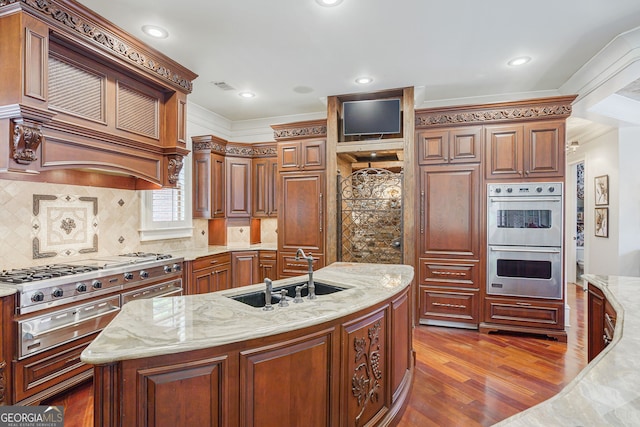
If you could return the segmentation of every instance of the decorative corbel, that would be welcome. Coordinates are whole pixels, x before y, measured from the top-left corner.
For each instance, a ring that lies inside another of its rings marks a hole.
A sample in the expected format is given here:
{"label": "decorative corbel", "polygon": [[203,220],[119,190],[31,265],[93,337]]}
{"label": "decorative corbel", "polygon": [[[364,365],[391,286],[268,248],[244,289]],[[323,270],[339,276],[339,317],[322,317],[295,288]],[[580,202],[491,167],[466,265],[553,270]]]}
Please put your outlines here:
{"label": "decorative corbel", "polygon": [[27,165],[37,160],[36,152],[44,139],[42,132],[41,125],[35,122],[26,122],[21,119],[15,119],[12,121],[13,125],[13,137],[12,156],[15,161],[20,164]]}
{"label": "decorative corbel", "polygon": [[168,180],[170,184],[174,185],[178,182],[180,173],[182,169],[183,165],[183,156],[178,154],[174,154],[169,160],[168,165]]}

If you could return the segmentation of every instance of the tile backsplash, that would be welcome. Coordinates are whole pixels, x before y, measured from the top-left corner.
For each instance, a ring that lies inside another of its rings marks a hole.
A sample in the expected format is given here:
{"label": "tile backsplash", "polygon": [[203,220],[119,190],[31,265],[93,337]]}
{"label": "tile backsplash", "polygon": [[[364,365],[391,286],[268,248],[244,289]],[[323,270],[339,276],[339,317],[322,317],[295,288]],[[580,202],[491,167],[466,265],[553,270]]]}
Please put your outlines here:
{"label": "tile backsplash", "polygon": [[93,187],[0,180],[0,270],[35,265],[58,263],[72,259],[84,259],[121,254],[134,251],[162,252],[207,247],[207,220],[193,220],[194,232],[192,238],[145,242],[141,242],[138,231],[140,224],[140,191]]}

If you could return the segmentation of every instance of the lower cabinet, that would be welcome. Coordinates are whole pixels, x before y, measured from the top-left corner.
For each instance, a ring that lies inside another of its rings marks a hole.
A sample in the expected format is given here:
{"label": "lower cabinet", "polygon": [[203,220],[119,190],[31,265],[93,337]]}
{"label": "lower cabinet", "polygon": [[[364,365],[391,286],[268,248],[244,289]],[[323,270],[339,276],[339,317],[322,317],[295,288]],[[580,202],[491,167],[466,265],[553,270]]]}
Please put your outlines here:
{"label": "lower cabinet", "polygon": [[486,332],[501,330],[546,335],[556,338],[560,341],[566,342],[567,337],[564,327],[564,301],[500,297],[485,297],[484,304],[484,321],[480,326],[480,330]]}
{"label": "lower cabinet", "polygon": [[187,276],[186,293],[191,294],[209,293],[230,288],[231,284],[231,257],[229,253],[220,254],[202,257],[186,263]]}
{"label": "lower cabinet", "polygon": [[[304,259],[296,260],[295,253],[296,252],[278,251],[278,261],[277,261],[279,272],[279,279],[284,278],[297,276],[307,274],[309,270],[308,267],[308,261]],[[313,256],[313,261],[312,265],[314,271],[323,267],[324,267],[324,255],[312,252],[305,251],[307,256]]]}
{"label": "lower cabinet", "polygon": [[277,251],[273,250],[259,250],[259,278],[262,282],[266,278],[273,280],[278,279],[277,258]]}
{"label": "lower cabinet", "polygon": [[588,362],[592,360],[613,340],[616,321],[616,313],[615,311],[600,289],[590,283],[588,286]]}
{"label": "lower cabinet", "polygon": [[103,427],[130,426],[254,426],[277,427],[285,426],[338,427],[395,425],[407,403],[412,381],[414,361],[411,339],[411,315],[409,287],[387,300],[346,316],[303,329],[209,348],[174,354],[129,360],[95,366],[94,394],[95,408],[94,425]]}
{"label": "lower cabinet", "polygon": [[231,287],[241,287],[259,283],[261,280],[259,276],[259,264],[258,251],[239,251],[231,253],[231,270],[232,280]]}
{"label": "lower cabinet", "polygon": [[419,323],[430,325],[453,326],[476,329],[479,323],[480,314],[479,303],[480,299],[478,286],[479,272],[479,263],[471,260],[467,261],[440,259],[420,259],[419,272],[420,277],[419,292]]}

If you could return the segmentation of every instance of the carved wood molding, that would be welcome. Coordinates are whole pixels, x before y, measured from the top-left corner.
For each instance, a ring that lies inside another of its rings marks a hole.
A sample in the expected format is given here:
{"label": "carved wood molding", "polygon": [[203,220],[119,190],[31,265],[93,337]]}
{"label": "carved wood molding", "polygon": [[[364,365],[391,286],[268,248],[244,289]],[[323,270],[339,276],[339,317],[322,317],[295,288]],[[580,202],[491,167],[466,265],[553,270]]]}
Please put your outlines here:
{"label": "carved wood molding", "polygon": [[174,185],[178,182],[179,178],[179,174],[183,167],[183,156],[179,155],[174,155],[170,157],[168,164],[168,180],[170,184]]}
{"label": "carved wood molding", "polygon": [[210,135],[204,135],[202,136],[196,136],[192,137],[193,147],[193,151],[209,151],[226,156],[245,157],[251,158],[258,157],[277,157],[277,151],[275,143],[240,143],[228,142],[220,138]]}
{"label": "carved wood molding", "polygon": [[12,120],[13,132],[12,157],[17,164],[28,165],[37,160],[37,151],[44,140],[41,124],[34,122],[19,119]]}
{"label": "carved wood molding", "polygon": [[576,96],[544,98],[519,102],[502,103],[427,109],[415,110],[415,127],[420,128],[441,126],[494,123],[509,121],[522,121],[555,118],[566,118],[570,116],[572,109],[571,104]]}
{"label": "carved wood molding", "polygon": [[[0,0],[0,7],[10,4],[19,2],[31,8],[37,16],[57,24],[62,28],[66,29],[73,34],[81,36],[85,39],[106,49],[113,55],[147,72],[168,82],[173,86],[179,88],[182,92],[190,93],[193,87],[192,80],[198,76],[171,60],[140,46],[134,46],[133,42],[107,29],[107,23],[96,23],[92,20],[103,19],[97,16],[90,16],[83,14],[83,10],[76,6],[72,9],[69,5],[63,6],[64,1],[44,0]],[[86,12],[90,12],[87,8]]]}
{"label": "carved wood molding", "polygon": [[355,359],[356,366],[352,378],[352,394],[357,400],[358,406],[362,408],[356,418],[356,425],[359,425],[359,421],[365,411],[368,403],[378,401],[380,392],[382,388],[380,382],[383,377],[380,364],[381,353],[380,346],[380,337],[381,321],[379,320],[368,329],[368,346],[366,338],[354,337],[354,348],[356,352]]}
{"label": "carved wood molding", "polygon": [[6,378],[5,369],[7,365],[6,361],[2,360],[0,363],[0,403],[4,403],[5,402],[6,394],[5,396],[6,390]]}
{"label": "carved wood molding", "polygon": [[277,125],[273,125],[271,126],[274,131],[274,139],[278,141],[281,140],[305,138],[318,137],[324,137],[327,133],[327,123],[326,119],[318,120],[308,121]]}

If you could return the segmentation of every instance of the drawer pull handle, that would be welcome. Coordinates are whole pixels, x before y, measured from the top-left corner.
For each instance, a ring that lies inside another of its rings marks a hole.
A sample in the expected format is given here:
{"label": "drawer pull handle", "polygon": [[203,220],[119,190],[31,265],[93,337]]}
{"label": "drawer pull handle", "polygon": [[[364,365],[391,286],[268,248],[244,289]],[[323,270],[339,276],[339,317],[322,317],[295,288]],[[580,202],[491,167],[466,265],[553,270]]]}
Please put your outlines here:
{"label": "drawer pull handle", "polygon": [[466,274],[467,273],[460,272],[442,271],[435,271],[434,269],[433,274],[436,275],[441,275],[460,276],[465,276]]}
{"label": "drawer pull handle", "polygon": [[525,306],[530,306],[533,304],[521,302],[517,302],[516,305]]}
{"label": "drawer pull handle", "polygon": [[458,308],[465,309],[468,307],[465,305],[453,304],[445,303],[441,303],[433,302],[432,305],[434,306],[452,308]]}

